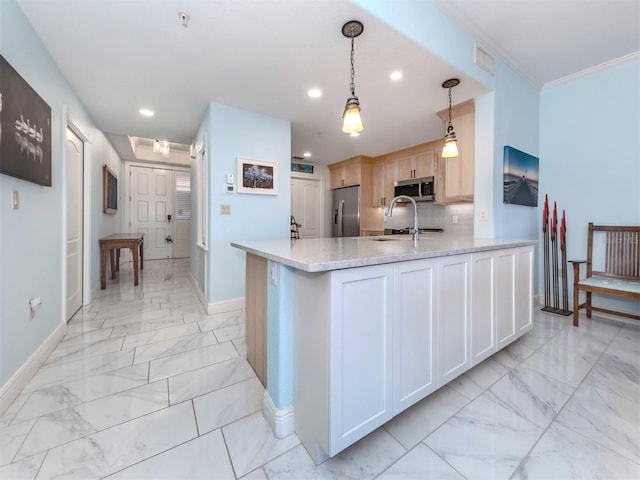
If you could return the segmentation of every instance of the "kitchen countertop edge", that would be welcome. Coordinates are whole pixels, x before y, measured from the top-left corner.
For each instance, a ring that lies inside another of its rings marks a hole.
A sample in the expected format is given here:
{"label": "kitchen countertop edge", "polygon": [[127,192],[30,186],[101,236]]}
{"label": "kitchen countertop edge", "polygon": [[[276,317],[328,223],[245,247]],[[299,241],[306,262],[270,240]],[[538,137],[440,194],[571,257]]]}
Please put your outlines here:
{"label": "kitchen countertop edge", "polygon": [[[537,240],[505,240],[471,237],[444,236],[436,239],[431,238],[420,240],[416,248],[412,240],[392,241],[375,241],[375,237],[330,238],[295,240],[260,240],[241,242],[231,242],[231,246],[260,257],[304,271],[312,273],[424,259],[518,247],[537,244]],[[338,257],[334,253],[337,249],[340,253]]]}

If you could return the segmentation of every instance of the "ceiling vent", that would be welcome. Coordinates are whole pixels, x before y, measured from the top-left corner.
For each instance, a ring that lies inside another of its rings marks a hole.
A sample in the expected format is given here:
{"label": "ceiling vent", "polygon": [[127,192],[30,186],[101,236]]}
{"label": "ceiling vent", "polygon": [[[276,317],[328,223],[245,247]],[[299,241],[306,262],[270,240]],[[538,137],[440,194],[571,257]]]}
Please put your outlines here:
{"label": "ceiling vent", "polygon": [[495,61],[493,57],[488,53],[476,44],[475,53],[475,64],[493,76],[494,76],[494,71]]}

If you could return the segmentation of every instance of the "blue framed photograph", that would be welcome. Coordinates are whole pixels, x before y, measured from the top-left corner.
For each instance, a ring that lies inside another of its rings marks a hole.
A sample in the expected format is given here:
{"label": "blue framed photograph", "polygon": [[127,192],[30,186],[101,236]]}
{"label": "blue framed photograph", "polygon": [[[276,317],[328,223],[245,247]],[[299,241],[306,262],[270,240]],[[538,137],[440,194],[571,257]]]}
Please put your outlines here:
{"label": "blue framed photograph", "polygon": [[531,155],[509,146],[504,146],[503,193],[503,202],[506,204],[514,204],[534,207],[538,206],[539,159]]}

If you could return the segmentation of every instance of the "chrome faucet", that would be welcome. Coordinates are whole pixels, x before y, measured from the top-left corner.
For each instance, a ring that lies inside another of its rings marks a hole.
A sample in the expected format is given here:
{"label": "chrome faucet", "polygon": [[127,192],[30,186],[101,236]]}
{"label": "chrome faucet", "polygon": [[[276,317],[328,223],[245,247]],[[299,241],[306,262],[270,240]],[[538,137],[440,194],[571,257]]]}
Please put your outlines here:
{"label": "chrome faucet", "polygon": [[394,197],[385,211],[384,215],[388,217],[392,217],[393,207],[394,205],[399,199],[408,200],[413,204],[414,212],[414,223],[412,235],[415,242],[419,240],[418,217],[417,205],[414,199],[406,195],[401,195]]}

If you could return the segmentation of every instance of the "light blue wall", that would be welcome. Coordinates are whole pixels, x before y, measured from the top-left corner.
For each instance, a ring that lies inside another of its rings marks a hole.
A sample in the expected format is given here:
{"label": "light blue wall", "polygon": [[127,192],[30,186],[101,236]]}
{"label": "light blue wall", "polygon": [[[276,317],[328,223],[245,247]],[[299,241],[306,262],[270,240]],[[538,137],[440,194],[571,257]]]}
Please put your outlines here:
{"label": "light blue wall", "polygon": [[[51,107],[52,123],[52,187],[44,187],[0,174],[0,385],[4,385],[29,358],[60,323],[64,321],[63,283],[64,207],[64,176],[63,155],[66,120],[63,116],[63,105],[67,105],[68,111],[92,139],[91,192],[91,285],[97,287],[99,265],[97,236],[117,232],[121,224],[120,215],[102,215],[102,164],[107,163],[117,172],[121,173],[120,162],[111,146],[101,132],[96,130],[90,117],[34,32],[14,0],[1,0],[0,5],[0,53]],[[42,306],[31,319],[28,302],[33,295],[42,297]],[[18,190],[20,199],[19,210],[10,209],[12,190]]]}
{"label": "light blue wall", "polygon": [[[231,241],[290,238],[290,185],[291,131],[290,122],[281,120],[223,105],[212,103],[210,107],[210,125],[208,145],[209,157],[209,242],[206,295],[210,303],[245,297],[245,253],[230,246]],[[237,157],[274,162],[278,164],[279,195],[225,194],[223,188],[227,173],[232,173],[237,177]],[[221,204],[230,205],[231,215],[220,215]]]}
{"label": "light blue wall", "polygon": [[[558,208],[567,212],[567,254],[570,259],[586,259],[587,223],[618,225],[623,224],[640,225],[640,59],[636,60],[585,76],[542,91],[540,124],[541,136],[540,148],[541,176],[540,191],[548,193],[551,202],[557,202]],[[625,302],[626,309],[640,312],[638,302]]]}

